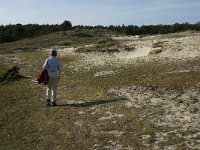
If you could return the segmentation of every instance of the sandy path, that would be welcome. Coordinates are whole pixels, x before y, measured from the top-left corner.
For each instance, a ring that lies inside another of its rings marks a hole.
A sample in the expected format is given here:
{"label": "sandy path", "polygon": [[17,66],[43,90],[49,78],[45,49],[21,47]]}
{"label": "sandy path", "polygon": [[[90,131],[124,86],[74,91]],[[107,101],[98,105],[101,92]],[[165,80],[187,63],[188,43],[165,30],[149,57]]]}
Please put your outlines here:
{"label": "sandy path", "polygon": [[151,48],[149,47],[143,46],[145,47],[140,47],[135,49],[134,51],[128,52],[124,52],[116,53],[116,58],[121,59],[127,60],[128,58],[128,60],[133,59],[139,57],[148,56],[149,52],[150,54]]}

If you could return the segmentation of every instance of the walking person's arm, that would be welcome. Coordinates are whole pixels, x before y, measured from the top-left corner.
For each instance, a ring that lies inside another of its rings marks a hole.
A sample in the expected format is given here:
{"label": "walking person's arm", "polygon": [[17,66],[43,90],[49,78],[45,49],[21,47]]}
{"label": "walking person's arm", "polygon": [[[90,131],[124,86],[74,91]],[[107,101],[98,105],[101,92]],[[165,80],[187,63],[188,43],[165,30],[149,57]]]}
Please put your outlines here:
{"label": "walking person's arm", "polygon": [[46,59],[44,65],[43,64],[43,69],[47,69],[48,67],[48,59]]}

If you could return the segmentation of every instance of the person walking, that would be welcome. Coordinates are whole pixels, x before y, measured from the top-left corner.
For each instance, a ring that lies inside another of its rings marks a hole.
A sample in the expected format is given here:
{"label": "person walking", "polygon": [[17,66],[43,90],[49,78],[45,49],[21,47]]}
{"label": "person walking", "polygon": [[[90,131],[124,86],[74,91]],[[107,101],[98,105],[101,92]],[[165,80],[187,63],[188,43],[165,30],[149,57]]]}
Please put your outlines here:
{"label": "person walking", "polygon": [[49,79],[48,81],[46,93],[47,99],[46,98],[47,105],[48,107],[52,103],[53,106],[56,106],[57,98],[57,85],[60,78],[61,72],[61,65],[59,59],[57,57],[57,51],[54,47],[51,52],[51,56],[46,59],[44,65],[43,64],[43,69],[46,69],[48,72]]}

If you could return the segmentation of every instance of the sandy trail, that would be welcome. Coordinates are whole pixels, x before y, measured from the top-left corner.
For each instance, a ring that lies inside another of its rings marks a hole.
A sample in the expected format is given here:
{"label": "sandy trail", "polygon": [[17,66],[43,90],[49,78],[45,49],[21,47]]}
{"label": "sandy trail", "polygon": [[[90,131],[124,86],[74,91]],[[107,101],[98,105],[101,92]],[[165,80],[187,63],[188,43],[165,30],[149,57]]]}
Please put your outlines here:
{"label": "sandy trail", "polygon": [[123,59],[125,60],[129,60],[140,57],[148,56],[149,52],[150,54],[151,49],[150,47],[144,46],[145,47],[140,47],[135,49],[134,51],[128,52],[124,52],[116,53],[116,58],[123,60]]}

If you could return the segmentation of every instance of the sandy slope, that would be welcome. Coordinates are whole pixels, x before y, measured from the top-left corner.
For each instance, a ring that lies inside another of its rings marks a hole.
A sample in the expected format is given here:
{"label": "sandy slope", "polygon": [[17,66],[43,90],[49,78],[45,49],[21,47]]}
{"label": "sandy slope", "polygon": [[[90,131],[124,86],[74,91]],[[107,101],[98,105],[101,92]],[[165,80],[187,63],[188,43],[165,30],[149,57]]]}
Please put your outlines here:
{"label": "sandy slope", "polygon": [[[108,92],[113,93],[119,97],[124,97],[128,99],[128,101],[124,102],[124,106],[128,108],[141,108],[145,110],[144,112],[140,114],[140,119],[143,120],[148,121],[156,126],[171,129],[170,131],[159,131],[154,135],[155,144],[153,149],[159,149],[159,144],[167,141],[172,134],[177,137],[181,138],[183,140],[178,144],[170,145],[166,145],[165,149],[176,149],[178,146],[183,145],[189,149],[200,149],[200,113],[199,115],[200,107],[200,91],[198,87],[192,87],[188,89],[176,90],[154,87],[138,87],[133,85],[131,86],[120,88],[117,87],[109,90]],[[200,55],[200,33],[185,32],[184,33],[165,35],[149,36],[142,38],[129,37],[125,36],[121,37],[113,37],[114,40],[119,40],[125,47],[134,47],[134,49],[130,51],[122,51],[110,54],[101,52],[81,53],[75,53],[76,48],[69,48],[59,49],[60,55],[77,56],[81,59],[75,63],[72,63],[69,67],[78,73],[80,71],[88,71],[93,68],[103,66],[107,64],[110,64],[114,66],[121,66],[129,64],[137,63],[137,60],[140,59],[147,63],[153,59],[159,59],[166,62],[170,60],[179,61],[197,59]],[[116,73],[116,70],[104,70],[101,72],[96,72],[95,77],[104,76],[110,76]],[[148,146],[148,142],[152,135],[143,135],[142,137],[144,145]],[[101,121],[107,119],[109,120],[109,118],[100,118]],[[76,126],[81,123],[76,122]]]}
{"label": "sandy slope", "polygon": [[[164,58],[178,60],[188,59],[192,59],[200,56],[200,33],[184,32],[185,33],[181,33],[165,35],[149,36],[141,38],[136,38],[132,36],[113,37],[114,40],[117,40],[125,47],[135,48],[133,50],[127,51],[122,50],[116,46],[115,48],[120,50],[120,52],[117,52],[110,54],[100,52],[82,53],[77,53],[73,52],[78,48],[73,48],[75,47],[60,49],[61,56],[62,55],[77,55],[81,57],[82,61],[76,66],[78,67],[79,65],[83,67],[86,66],[88,67],[93,66],[104,65],[104,64],[109,62],[110,63],[117,64],[115,63],[121,64],[134,63],[135,61],[138,57],[142,59],[151,60],[149,59],[155,58],[165,60]],[[95,49],[94,45],[89,45],[90,47],[94,47]],[[88,45],[84,46],[82,47],[88,47]]]}

